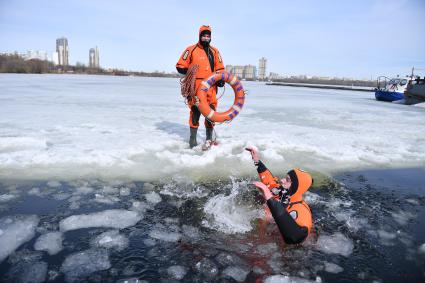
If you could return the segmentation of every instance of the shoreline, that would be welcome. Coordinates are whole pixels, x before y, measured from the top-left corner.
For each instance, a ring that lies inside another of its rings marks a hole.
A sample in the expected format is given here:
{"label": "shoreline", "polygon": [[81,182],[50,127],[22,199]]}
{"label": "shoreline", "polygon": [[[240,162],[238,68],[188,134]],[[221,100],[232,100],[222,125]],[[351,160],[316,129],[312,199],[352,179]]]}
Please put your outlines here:
{"label": "shoreline", "polygon": [[313,88],[326,89],[347,90],[356,91],[373,92],[375,88],[370,87],[366,87],[348,86],[327,85],[312,84],[300,83],[275,83],[271,82],[273,83],[266,83],[266,85],[277,86],[281,86],[302,87]]}

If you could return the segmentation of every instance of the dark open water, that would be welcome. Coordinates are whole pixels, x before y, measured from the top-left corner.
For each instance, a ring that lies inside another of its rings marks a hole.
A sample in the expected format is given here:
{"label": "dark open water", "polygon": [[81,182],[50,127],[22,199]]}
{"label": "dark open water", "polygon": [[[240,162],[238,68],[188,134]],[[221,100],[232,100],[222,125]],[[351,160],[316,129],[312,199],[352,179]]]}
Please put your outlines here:
{"label": "dark open water", "polygon": [[[254,282],[268,278],[269,282],[288,282],[288,277],[297,282],[313,281],[318,282],[425,282],[425,188],[423,183],[425,174],[424,169],[412,169],[374,170],[344,173],[332,178],[316,175],[315,185],[306,196],[314,214],[317,233],[301,246],[294,247],[284,246],[274,224],[264,225],[256,216],[261,209],[257,192],[250,184],[250,178],[236,178],[232,180],[219,180],[207,183],[182,183],[178,181],[153,184],[138,182],[108,182],[97,180],[65,182],[3,182],[0,188],[0,219],[20,219],[15,215],[37,215],[39,219],[34,236],[20,246],[0,264],[0,282],[125,282],[119,280],[130,279],[134,282],[171,282],[180,280],[184,282]],[[38,251],[33,247],[40,235],[60,230],[59,222],[69,216],[92,213],[113,209],[135,210],[141,218],[135,225],[121,229],[103,227],[85,228],[63,232],[62,248],[57,254],[51,255],[45,251]],[[247,232],[234,233],[219,219],[227,214],[233,218],[234,223],[243,225],[246,221],[246,214],[254,215],[251,220],[252,229]],[[100,247],[92,242],[95,238],[105,232],[113,230],[121,236],[122,241],[116,245]],[[212,206],[215,200],[222,201],[223,206]]]}

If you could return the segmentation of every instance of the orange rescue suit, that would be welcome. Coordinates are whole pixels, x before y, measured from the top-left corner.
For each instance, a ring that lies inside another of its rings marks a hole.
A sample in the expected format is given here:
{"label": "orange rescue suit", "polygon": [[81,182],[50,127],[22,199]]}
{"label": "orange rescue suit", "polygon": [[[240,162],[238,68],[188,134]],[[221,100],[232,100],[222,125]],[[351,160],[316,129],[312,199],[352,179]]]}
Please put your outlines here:
{"label": "orange rescue suit", "polygon": [[[187,47],[177,62],[176,67],[182,69],[187,69],[196,63],[199,67],[198,71],[196,75],[196,92],[200,85],[203,80],[209,77],[215,72],[222,70],[224,70],[224,65],[218,49],[210,45],[204,49],[204,47],[199,43]],[[207,102],[215,108],[213,109],[217,109],[217,100],[216,96],[217,90],[217,86],[210,88],[207,94]],[[199,36],[203,30],[210,30],[209,27],[202,26],[199,31]],[[190,126],[193,128],[198,128],[199,125],[193,125],[192,120],[193,119],[189,119]],[[188,101],[190,109],[194,105],[194,101]],[[213,56],[213,64],[210,64],[209,56]],[[191,115],[192,117],[192,110]]]}
{"label": "orange rescue suit", "polygon": [[[299,169],[294,169],[295,176],[296,180],[296,188],[291,193],[289,200],[289,205],[286,206],[286,210],[289,214],[295,221],[298,226],[307,228],[308,236],[311,232],[313,224],[312,214],[310,209],[307,203],[303,200],[302,196],[304,192],[308,190],[312,184],[313,180],[309,174]],[[280,187],[278,179],[274,177],[270,171],[260,162],[258,168],[258,172],[261,182],[267,186],[271,191],[275,188],[279,188]],[[280,196],[275,194],[274,200],[279,201]],[[295,180],[291,180],[294,182]]]}

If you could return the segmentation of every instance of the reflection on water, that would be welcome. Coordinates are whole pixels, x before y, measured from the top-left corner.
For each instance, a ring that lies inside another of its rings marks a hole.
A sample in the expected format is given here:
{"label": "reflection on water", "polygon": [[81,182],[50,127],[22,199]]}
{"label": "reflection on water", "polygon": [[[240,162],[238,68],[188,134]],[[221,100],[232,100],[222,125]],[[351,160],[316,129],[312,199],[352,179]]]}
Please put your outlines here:
{"label": "reflection on water", "polygon": [[177,179],[164,185],[159,183],[83,181],[59,182],[33,182],[14,184],[2,184],[0,194],[0,243],[11,247],[5,255],[0,267],[1,281],[34,282],[80,282],[85,280],[93,282],[115,282],[126,279],[154,282],[187,281],[254,282],[258,279],[278,279],[287,278],[326,282],[399,281],[405,278],[416,282],[424,279],[424,236],[417,233],[418,225],[423,227],[425,196],[386,193],[369,186],[367,190],[352,188],[319,175],[316,184],[306,196],[315,217],[316,232],[303,246],[285,246],[275,226],[262,221],[262,205],[254,188],[249,185],[250,180],[233,178],[228,181],[218,181],[207,183],[193,183]]}

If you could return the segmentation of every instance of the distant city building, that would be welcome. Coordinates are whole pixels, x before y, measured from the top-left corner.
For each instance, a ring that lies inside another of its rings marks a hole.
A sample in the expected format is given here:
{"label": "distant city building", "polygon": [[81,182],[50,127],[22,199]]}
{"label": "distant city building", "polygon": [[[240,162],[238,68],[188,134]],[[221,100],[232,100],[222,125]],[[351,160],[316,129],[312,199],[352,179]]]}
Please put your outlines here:
{"label": "distant city building", "polygon": [[277,73],[270,72],[269,77],[270,81],[271,80],[281,79],[282,77]]}
{"label": "distant city building", "polygon": [[29,50],[24,57],[27,60],[35,59],[42,60],[48,60],[48,56],[46,51],[34,50]]}
{"label": "distant city building", "polygon": [[267,59],[263,57],[260,59],[259,60],[258,77],[260,80],[264,80],[266,79],[266,75]]}
{"label": "distant city building", "polygon": [[236,76],[240,79],[256,79],[256,67],[252,65],[247,65],[243,66],[239,65],[226,65],[226,70],[230,73]]}
{"label": "distant city building", "polygon": [[92,68],[99,68],[99,51],[97,47],[97,45],[95,48],[91,48],[89,51],[89,67]]}
{"label": "distant city building", "polygon": [[69,64],[69,55],[68,42],[67,38],[63,37],[56,40],[56,51],[58,54],[58,65],[64,66],[68,66]]}
{"label": "distant city building", "polygon": [[0,54],[2,55],[15,56],[19,56],[25,59],[27,55],[26,53],[18,52],[19,51],[15,51],[13,52],[1,52]]}
{"label": "distant city building", "polygon": [[232,72],[231,73],[236,76],[240,79],[243,79],[244,66],[237,65],[239,66],[233,66]]}
{"label": "distant city building", "polygon": [[52,61],[54,65],[58,65],[59,63],[59,53],[57,52],[53,52],[52,55]]}
{"label": "distant city building", "polygon": [[251,65],[247,65],[245,66],[244,67],[243,78],[252,80],[256,79],[256,71],[257,71],[255,66]]}

